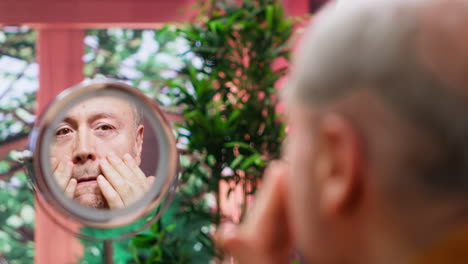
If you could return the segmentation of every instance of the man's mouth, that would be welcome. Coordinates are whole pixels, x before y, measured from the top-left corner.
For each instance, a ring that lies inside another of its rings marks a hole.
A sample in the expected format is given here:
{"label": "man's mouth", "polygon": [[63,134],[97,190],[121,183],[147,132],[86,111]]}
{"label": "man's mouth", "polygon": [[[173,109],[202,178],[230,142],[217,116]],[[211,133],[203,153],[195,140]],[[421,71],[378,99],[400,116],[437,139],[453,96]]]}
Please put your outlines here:
{"label": "man's mouth", "polygon": [[77,179],[77,183],[79,184],[80,183],[93,182],[93,181],[95,182],[97,178],[96,176],[91,176],[93,177],[84,177]]}

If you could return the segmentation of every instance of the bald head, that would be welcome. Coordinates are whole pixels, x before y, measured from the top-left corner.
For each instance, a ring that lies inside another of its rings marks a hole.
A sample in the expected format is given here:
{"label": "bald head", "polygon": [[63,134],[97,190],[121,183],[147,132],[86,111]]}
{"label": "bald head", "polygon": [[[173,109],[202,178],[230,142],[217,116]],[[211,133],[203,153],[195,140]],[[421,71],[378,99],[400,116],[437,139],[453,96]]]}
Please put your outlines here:
{"label": "bald head", "polygon": [[[468,1],[458,0],[404,0],[398,1],[370,0],[342,1],[328,6],[314,21],[307,33],[287,90],[288,101],[292,104],[298,104],[308,107],[321,108],[330,106],[343,99],[359,92],[365,92],[373,96],[378,100],[397,117],[418,132],[393,139],[407,156],[406,165],[412,166],[411,174],[412,181],[430,192],[467,195],[468,185],[468,95],[468,35],[464,33],[468,26]],[[355,117],[365,124],[366,116]],[[408,175],[402,174],[399,180],[407,180]],[[416,160],[420,162],[411,164],[407,160]],[[367,103],[356,101],[356,105]]]}

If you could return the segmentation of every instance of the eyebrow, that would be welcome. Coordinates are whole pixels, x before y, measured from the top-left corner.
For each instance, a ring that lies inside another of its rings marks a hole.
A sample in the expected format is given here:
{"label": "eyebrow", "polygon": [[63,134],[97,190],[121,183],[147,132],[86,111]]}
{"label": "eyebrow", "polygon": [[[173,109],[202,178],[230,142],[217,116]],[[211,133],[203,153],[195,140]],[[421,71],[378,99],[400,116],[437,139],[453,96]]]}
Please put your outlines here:
{"label": "eyebrow", "polygon": [[73,127],[77,127],[77,122],[76,120],[72,118],[67,116],[63,121],[59,123],[59,125],[65,123],[69,124]]}

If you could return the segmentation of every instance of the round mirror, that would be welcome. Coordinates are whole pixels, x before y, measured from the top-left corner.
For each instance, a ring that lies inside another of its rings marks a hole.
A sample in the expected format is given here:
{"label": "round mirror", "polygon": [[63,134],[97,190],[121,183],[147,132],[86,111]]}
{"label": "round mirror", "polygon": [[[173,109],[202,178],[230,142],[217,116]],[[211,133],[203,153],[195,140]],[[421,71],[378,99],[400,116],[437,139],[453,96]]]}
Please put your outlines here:
{"label": "round mirror", "polygon": [[132,230],[141,229],[156,220],[169,201],[177,183],[178,171],[178,155],[174,138],[171,128],[154,101],[135,88],[117,81],[101,80],[81,84],[63,91],[46,110],[36,125],[30,138],[29,147],[33,154],[31,170],[35,187],[39,194],[39,201],[53,219],[69,231],[77,233],[69,224],[60,224],[67,219],[75,220],[80,226],[103,229],[122,228],[138,220],[142,224]]}

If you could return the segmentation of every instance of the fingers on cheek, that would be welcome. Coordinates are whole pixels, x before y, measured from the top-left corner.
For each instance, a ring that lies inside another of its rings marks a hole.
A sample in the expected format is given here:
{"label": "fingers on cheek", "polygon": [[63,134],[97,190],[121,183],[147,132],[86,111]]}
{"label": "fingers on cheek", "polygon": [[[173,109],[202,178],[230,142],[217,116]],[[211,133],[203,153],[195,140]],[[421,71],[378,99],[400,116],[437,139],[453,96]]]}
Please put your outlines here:
{"label": "fingers on cheek", "polygon": [[[148,185],[151,185],[155,182],[156,179],[155,176],[149,176],[145,179],[147,179]],[[149,188],[150,186],[147,187]]]}
{"label": "fingers on cheek", "polygon": [[110,206],[115,208],[120,206],[122,202],[119,195],[118,194],[112,187],[109,182],[105,179],[103,175],[99,175],[97,179],[98,184],[100,189]]}
{"label": "fingers on cheek", "polygon": [[124,170],[126,166],[126,165],[122,159],[115,154],[116,153],[111,152],[107,157],[107,160],[109,164],[117,170]]}
{"label": "fingers on cheek", "polygon": [[107,160],[103,159],[102,161],[101,159],[101,167],[102,171],[106,177],[108,179],[103,179],[107,181],[105,182],[110,182],[114,187],[118,187],[116,186],[120,185],[120,179],[117,174],[117,173],[111,166]]}
{"label": "fingers on cheek", "polygon": [[56,170],[58,163],[57,164],[57,159],[55,158],[51,158],[51,165],[53,170]]}
{"label": "fingers on cheek", "polygon": [[133,174],[134,174],[141,180],[145,179],[147,177],[137,164],[135,160],[130,154],[126,153],[123,158],[124,161],[127,166],[131,169]]}
{"label": "fingers on cheek", "polygon": [[73,179],[70,180],[66,189],[65,192],[69,197],[73,197],[73,195],[75,191],[77,184],[77,180],[73,178]]}
{"label": "fingers on cheek", "polygon": [[[120,183],[124,183],[120,181],[126,181],[133,178],[134,173],[133,172],[129,166],[121,159],[114,154],[110,159],[108,159],[107,163],[114,173],[115,177],[111,180],[118,180],[114,178],[118,178],[119,180],[118,184]],[[123,185],[118,187],[120,188],[124,187]]]}
{"label": "fingers on cheek", "polygon": [[57,163],[57,165],[55,169],[54,168],[54,173],[61,174],[63,170],[63,164],[61,163]]}
{"label": "fingers on cheek", "polygon": [[108,181],[107,181],[103,175],[99,175],[97,178],[97,181],[100,188],[105,194],[110,193],[113,191],[115,192]]}
{"label": "fingers on cheek", "polygon": [[76,187],[77,183],[77,180],[74,178],[72,178],[69,183],[71,186]]}
{"label": "fingers on cheek", "polygon": [[70,177],[71,175],[71,174],[73,167],[73,163],[69,161],[66,164],[65,172],[67,177]]}
{"label": "fingers on cheek", "polygon": [[111,165],[109,161],[106,159],[101,159],[100,161],[101,167],[105,172],[109,173],[114,170]]}
{"label": "fingers on cheek", "polygon": [[141,182],[141,177],[139,174],[139,169],[133,161],[133,159],[129,154],[125,154],[121,161],[119,158],[119,171],[125,178],[133,181],[139,179]]}
{"label": "fingers on cheek", "polygon": [[124,162],[129,166],[133,168],[136,167],[136,164],[133,158],[132,158],[130,154],[126,153],[123,158],[124,158]]}

